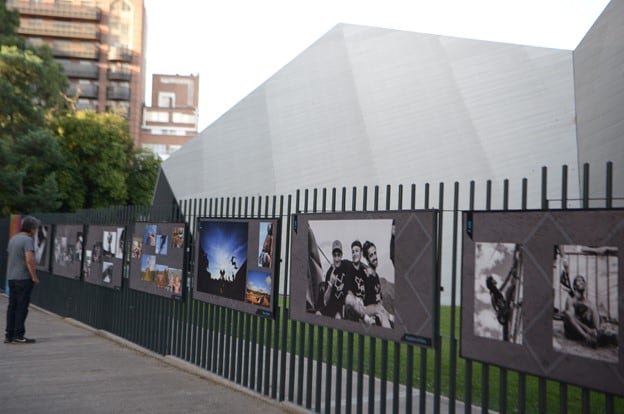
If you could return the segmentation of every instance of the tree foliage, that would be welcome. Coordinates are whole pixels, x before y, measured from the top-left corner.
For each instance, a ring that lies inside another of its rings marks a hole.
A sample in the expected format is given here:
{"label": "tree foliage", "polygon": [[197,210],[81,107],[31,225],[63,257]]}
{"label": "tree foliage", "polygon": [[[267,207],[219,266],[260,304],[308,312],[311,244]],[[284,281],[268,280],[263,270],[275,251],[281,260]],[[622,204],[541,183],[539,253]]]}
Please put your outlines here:
{"label": "tree foliage", "polygon": [[79,204],[84,208],[95,208],[126,204],[149,204],[157,173],[160,164],[154,157],[133,149],[133,142],[130,137],[127,120],[119,115],[107,113],[96,113],[89,111],[80,111],[59,118],[55,128],[61,145],[67,155],[67,170],[75,173],[63,177],[64,192],[67,196],[63,201],[63,209],[72,210]]}
{"label": "tree foliage", "polygon": [[3,43],[7,41],[7,39],[17,39],[15,35],[16,31],[19,26],[19,12],[16,10],[8,10],[6,7],[6,1],[2,0],[4,1],[0,1],[0,43]]}
{"label": "tree foliage", "polygon": [[52,58],[49,50],[30,46],[16,36],[15,31],[19,24],[19,17],[16,11],[7,11],[5,2],[0,2],[0,213],[4,215],[10,212],[30,212],[36,210],[55,211],[60,205],[60,197],[57,179],[57,171],[64,165],[64,156],[58,143],[47,124],[50,119],[65,110],[67,106],[63,95],[68,83],[61,66]]}
{"label": "tree foliage", "polygon": [[134,149],[126,119],[115,114],[74,111],[65,93],[69,84],[61,65],[56,62],[47,46],[40,48],[28,44],[15,33],[19,25],[19,12],[6,9],[6,2],[0,0],[0,216],[15,212],[26,213],[37,211],[73,211],[83,208],[94,208],[128,204],[149,204],[160,164],[156,156]]}
{"label": "tree foliage", "polygon": [[132,189],[130,192],[128,202],[132,205],[149,205],[152,201],[154,189],[160,168],[161,163],[160,158],[151,151],[147,150],[135,150],[131,166],[131,170],[127,182],[128,188]]}

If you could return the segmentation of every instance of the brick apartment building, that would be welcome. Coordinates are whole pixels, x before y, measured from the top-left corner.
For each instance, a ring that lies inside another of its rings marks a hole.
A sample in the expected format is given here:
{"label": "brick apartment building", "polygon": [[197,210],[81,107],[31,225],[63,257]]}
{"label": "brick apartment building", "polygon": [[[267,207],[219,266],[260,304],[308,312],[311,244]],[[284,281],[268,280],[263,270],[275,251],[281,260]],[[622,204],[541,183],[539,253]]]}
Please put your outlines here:
{"label": "brick apartment building", "polygon": [[20,22],[18,33],[34,45],[48,44],[54,57],[64,68],[70,82],[69,95],[77,98],[77,109],[89,109],[98,112],[112,111],[124,116],[129,120],[130,132],[136,146],[139,146],[145,85],[146,14],[143,0],[7,0],[7,8],[19,10]]}
{"label": "brick apartment building", "polygon": [[198,75],[172,75],[154,74],[152,80],[151,107],[144,107],[143,112],[143,120],[140,140],[142,148],[149,148],[163,159],[167,159],[171,153],[178,149],[196,135],[198,131],[198,101],[199,79]]}

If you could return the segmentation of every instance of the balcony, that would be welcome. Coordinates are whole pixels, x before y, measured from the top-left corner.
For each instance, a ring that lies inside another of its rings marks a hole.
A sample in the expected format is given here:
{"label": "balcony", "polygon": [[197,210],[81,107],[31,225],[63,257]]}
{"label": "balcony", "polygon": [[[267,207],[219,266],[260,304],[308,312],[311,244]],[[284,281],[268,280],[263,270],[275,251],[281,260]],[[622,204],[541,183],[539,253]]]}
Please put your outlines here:
{"label": "balcony", "polygon": [[7,0],[6,5],[8,9],[17,9],[21,15],[28,16],[35,16],[54,17],[65,18],[75,20],[86,20],[98,22],[101,21],[101,11],[98,7],[93,7],[65,4],[53,4],[49,3],[43,4],[33,4],[27,0]]}
{"label": "balcony", "polygon": [[56,58],[76,58],[94,60],[99,60],[100,54],[98,49],[96,46],[87,48],[81,47],[63,46],[55,45],[51,47],[52,55]]}
{"label": "balcony", "polygon": [[89,110],[97,112],[99,107],[97,101],[94,101],[86,99],[79,99],[77,103],[76,104],[76,109],[79,110]]}
{"label": "balcony", "polygon": [[97,98],[99,89],[98,85],[88,84],[71,84],[67,91],[68,95],[72,97],[77,95],[81,98]]}
{"label": "balcony", "polygon": [[129,48],[125,47],[119,47],[111,46],[108,53],[108,60],[113,61],[132,62],[133,54]]}
{"label": "balcony", "polygon": [[41,25],[24,22],[17,30],[17,34],[28,36],[43,36],[61,38],[93,40],[100,41],[100,33],[98,29],[94,27],[66,26],[68,27],[53,27],[45,25]]}
{"label": "balcony", "polygon": [[63,64],[65,73],[69,78],[95,79],[98,79],[99,75],[99,70],[98,66],[94,65],[89,66],[87,65],[80,65],[74,64],[68,63],[70,64]]}
{"label": "balcony", "polygon": [[106,109],[107,112],[114,113],[121,116],[128,118],[129,117],[130,113],[129,107],[124,105],[120,105],[113,102],[108,102]]}
{"label": "balcony", "polygon": [[130,70],[114,69],[108,69],[108,79],[110,80],[125,81],[130,81],[132,76]]}
{"label": "balcony", "polygon": [[122,100],[129,101],[130,99],[130,88],[128,87],[108,87],[107,90],[107,99],[114,100]]}

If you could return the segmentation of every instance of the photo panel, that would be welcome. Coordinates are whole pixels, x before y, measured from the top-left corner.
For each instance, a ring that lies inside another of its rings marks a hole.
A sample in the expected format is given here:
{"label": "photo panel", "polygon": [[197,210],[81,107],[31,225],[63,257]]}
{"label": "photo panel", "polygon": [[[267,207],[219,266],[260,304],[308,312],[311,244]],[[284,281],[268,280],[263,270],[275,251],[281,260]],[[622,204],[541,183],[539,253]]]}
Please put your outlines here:
{"label": "photo panel", "polygon": [[52,270],[53,274],[69,278],[79,279],[81,274],[82,266],[84,239],[84,225],[56,224],[54,231]]}
{"label": "photo panel", "polygon": [[136,222],[134,228],[131,241],[130,256],[130,288],[160,296],[178,298],[182,296],[185,251],[187,232],[185,222],[162,222],[158,223]]}
{"label": "photo panel", "polygon": [[475,335],[487,338],[495,339],[518,344],[522,344],[522,298],[523,286],[522,245],[514,243],[491,243],[483,242],[475,244],[475,281],[474,288],[475,294],[474,329]]}
{"label": "photo panel", "polygon": [[50,247],[52,235],[52,225],[41,223],[34,235],[34,249],[35,247],[34,255],[36,270],[48,271],[50,262]]}
{"label": "photo panel", "polygon": [[121,287],[123,271],[123,259],[125,240],[125,227],[108,225],[89,225],[86,230],[87,235],[83,251],[84,256],[82,269],[85,282],[116,289]]}
{"label": "photo panel", "polygon": [[621,302],[624,292],[621,257],[624,247],[624,210],[592,210],[476,212],[464,212],[462,280],[461,353],[463,357],[618,395],[624,395],[624,349],[621,345],[623,337],[620,325],[624,312]]}
{"label": "photo panel", "polygon": [[272,318],[275,313],[279,256],[279,240],[275,235],[280,235],[280,221],[276,219],[221,219],[199,218],[197,222],[195,248],[195,276],[193,298],[252,314]]}
{"label": "photo panel", "polygon": [[431,347],[437,331],[435,325],[435,295],[439,294],[435,271],[435,246],[437,223],[437,212],[433,210],[420,211],[401,211],[299,214],[293,217],[292,229],[291,314],[293,319],[376,337]]}

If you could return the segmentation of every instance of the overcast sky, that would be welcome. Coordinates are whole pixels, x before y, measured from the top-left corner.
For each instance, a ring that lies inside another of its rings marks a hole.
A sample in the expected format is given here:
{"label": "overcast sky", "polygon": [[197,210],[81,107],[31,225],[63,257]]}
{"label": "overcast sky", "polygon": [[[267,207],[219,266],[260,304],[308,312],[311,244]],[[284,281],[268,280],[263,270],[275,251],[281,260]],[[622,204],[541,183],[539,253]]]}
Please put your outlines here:
{"label": "overcast sky", "polygon": [[607,4],[609,0],[410,0],[213,0],[145,0],[147,16],[147,80],[146,103],[150,103],[152,74],[200,74],[199,104],[199,130],[203,130],[337,24],[343,23],[373,26],[417,32],[563,49],[574,49]]}

